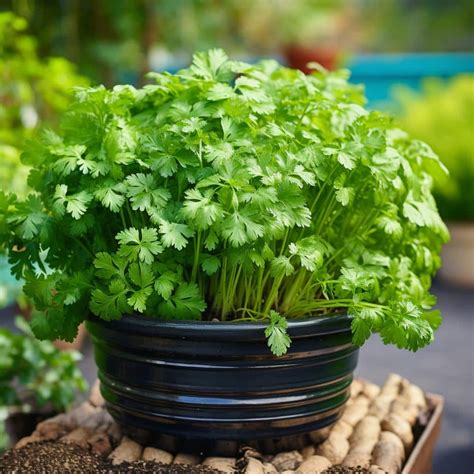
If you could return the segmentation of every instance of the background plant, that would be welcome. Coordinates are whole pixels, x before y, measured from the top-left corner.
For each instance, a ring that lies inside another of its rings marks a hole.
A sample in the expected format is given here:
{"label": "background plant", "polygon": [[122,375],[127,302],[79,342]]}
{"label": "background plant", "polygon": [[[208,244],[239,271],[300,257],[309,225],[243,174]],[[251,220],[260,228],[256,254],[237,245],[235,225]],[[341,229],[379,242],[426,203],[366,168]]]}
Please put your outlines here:
{"label": "background plant", "polygon": [[[63,58],[42,59],[38,56],[36,40],[25,33],[28,24],[24,19],[9,13],[0,13],[0,190],[9,191],[22,196],[27,194],[27,178],[29,169],[20,163],[20,153],[25,140],[34,136],[40,122],[52,126],[56,125],[58,114],[66,109],[73,96],[73,87],[88,85],[88,81],[77,74],[73,65]],[[0,304],[12,301],[18,292],[18,285],[10,279],[8,265],[0,256]]]}
{"label": "background plant", "polygon": [[229,60],[222,50],[195,54],[193,65],[177,75],[154,74],[155,84],[137,90],[130,86],[83,89],[61,123],[61,136],[47,131],[40,142],[32,143],[22,156],[25,163],[34,167],[29,181],[36,192],[24,200],[4,195],[0,202],[0,219],[14,274],[27,280],[24,290],[42,313],[32,320],[37,337],[74,339],[78,325],[90,312],[108,321],[133,312],[168,319],[271,320],[267,334],[274,354],[284,353],[289,343],[285,318],[349,311],[353,316],[354,343],[360,344],[373,332],[379,332],[385,342],[414,350],[430,342],[440,321],[438,313],[430,311],[435,299],[429,293],[431,276],[439,265],[439,249],[448,236],[431,195],[432,173],[442,173],[440,161],[428,146],[397,130],[386,115],[364,110],[361,91],[346,82],[346,72],[321,72],[308,76],[267,61],[254,66]]}
{"label": "background plant", "polygon": [[62,58],[39,59],[37,52],[36,42],[32,37],[25,34],[27,24],[25,20],[10,13],[0,13],[0,185],[3,190],[7,189],[21,194],[25,194],[27,169],[20,165],[19,156],[24,140],[32,136],[39,122],[54,125],[60,112],[64,111],[72,98],[74,86],[88,86],[88,81],[76,73],[73,65]]}
{"label": "background plant", "polygon": [[430,143],[434,150],[441,158],[449,171],[449,176],[441,176],[435,187],[435,195],[441,215],[446,219],[457,221],[474,221],[474,148],[473,144],[474,104],[474,75],[459,75],[447,83],[437,79],[426,79],[421,94],[407,89],[400,89],[395,93],[402,108],[399,120],[403,127],[413,135]]}
{"label": "background plant", "polygon": [[63,352],[55,348],[50,341],[39,341],[34,337],[28,324],[24,319],[17,317],[16,325],[23,332],[19,334],[5,329],[0,329],[0,450],[8,446],[8,439],[4,423],[12,407],[25,412],[31,411],[33,407],[41,407],[47,404],[57,411],[62,411],[69,407],[74,400],[77,391],[86,391],[87,384],[76,364],[81,358],[80,352],[72,351]]}
{"label": "background plant", "polygon": [[0,0],[0,9],[9,9],[29,20],[31,33],[37,38],[42,54],[63,56],[77,64],[81,72],[99,82],[111,85],[121,82],[135,81],[139,83],[151,68],[175,67],[187,63],[193,51],[220,46],[235,55],[252,58],[258,55],[278,55],[288,43],[298,43],[311,46],[323,43],[344,53],[371,52],[446,51],[473,51],[472,6],[469,0],[450,2],[443,0],[348,0],[199,0],[136,0],[132,9],[128,0],[97,0],[90,2],[51,0]]}

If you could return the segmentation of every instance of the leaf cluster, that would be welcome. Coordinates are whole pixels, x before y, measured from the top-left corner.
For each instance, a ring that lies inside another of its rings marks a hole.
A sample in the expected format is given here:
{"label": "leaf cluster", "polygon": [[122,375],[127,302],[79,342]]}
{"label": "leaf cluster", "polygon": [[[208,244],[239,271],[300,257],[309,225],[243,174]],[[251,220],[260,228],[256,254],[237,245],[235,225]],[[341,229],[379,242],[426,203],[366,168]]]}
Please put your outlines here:
{"label": "leaf cluster", "polygon": [[[77,391],[83,391],[87,390],[87,384],[77,366],[77,362],[82,357],[77,351],[60,351],[49,341],[38,341],[32,333],[26,321],[18,316],[15,323],[22,333],[14,333],[5,329],[0,329],[0,411],[5,411],[13,406],[17,406],[23,409],[31,409],[28,404],[33,400],[40,407],[49,404],[57,411],[63,411],[69,407],[74,400]],[[2,439],[2,428],[3,420],[0,413],[0,440]],[[0,442],[0,449],[6,447]]]}
{"label": "leaf cluster", "polygon": [[91,313],[107,321],[132,313],[165,319],[270,320],[267,336],[275,353],[285,353],[288,343],[284,319],[346,311],[353,315],[354,342],[361,345],[372,332],[379,332],[385,342],[413,350],[430,343],[439,318],[429,311],[435,302],[429,292],[431,277],[439,265],[439,249],[448,236],[431,194],[432,174],[445,172],[432,149],[393,126],[391,119],[379,112],[365,110],[360,89],[347,83],[347,72],[318,72],[308,76],[268,60],[254,65],[229,60],[221,49],[195,54],[191,67],[176,74],[153,74],[155,83],[144,87],[116,86],[112,91],[101,87],[80,90],[62,122],[60,135],[48,132],[26,149],[22,160],[33,168],[29,181],[35,192],[24,201],[7,195],[0,210],[0,225],[15,274],[26,279],[25,291],[41,314],[32,323],[38,337],[73,339],[78,324]]}

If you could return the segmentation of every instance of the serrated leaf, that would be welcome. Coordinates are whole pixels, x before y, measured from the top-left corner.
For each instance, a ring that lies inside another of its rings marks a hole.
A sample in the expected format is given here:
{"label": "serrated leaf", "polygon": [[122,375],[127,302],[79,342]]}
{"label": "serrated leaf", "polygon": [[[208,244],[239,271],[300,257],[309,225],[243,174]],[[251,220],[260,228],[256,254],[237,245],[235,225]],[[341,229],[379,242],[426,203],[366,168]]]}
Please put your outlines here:
{"label": "serrated leaf", "polygon": [[193,231],[185,224],[174,223],[168,222],[163,220],[159,227],[159,231],[162,235],[161,239],[165,247],[173,247],[177,249],[177,250],[181,250],[187,246],[188,242],[188,238],[193,235]]}
{"label": "serrated leaf", "polygon": [[144,228],[139,230],[133,227],[120,232],[116,237],[120,245],[118,252],[118,255],[125,258],[131,262],[139,260],[148,264],[153,263],[156,255],[160,254],[163,250],[163,246],[159,243],[157,230],[153,228]]}
{"label": "serrated leaf", "polygon": [[273,354],[278,357],[286,354],[291,344],[291,339],[287,332],[288,323],[285,318],[275,311],[270,311],[270,321],[269,325],[265,330],[265,335],[267,338],[267,342]]}
{"label": "serrated leaf", "polygon": [[218,257],[210,255],[205,255],[201,263],[201,266],[203,270],[206,274],[210,276],[217,272],[221,265],[221,262]]}
{"label": "serrated leaf", "polygon": [[202,311],[206,308],[206,304],[200,296],[199,288],[194,284],[184,283],[179,286],[171,297],[166,302],[159,304],[159,311],[161,316],[167,319],[198,319]]}
{"label": "serrated leaf", "polygon": [[91,311],[96,315],[107,321],[121,318],[122,314],[128,311],[129,307],[127,301],[127,289],[124,283],[119,280],[113,280],[110,284],[107,291],[97,288],[92,291],[92,296],[90,306]]}
{"label": "serrated leaf", "polygon": [[174,290],[175,286],[179,279],[178,275],[174,273],[170,272],[166,272],[160,276],[155,282],[154,286],[155,290],[159,295],[163,297],[164,300],[169,300]]}

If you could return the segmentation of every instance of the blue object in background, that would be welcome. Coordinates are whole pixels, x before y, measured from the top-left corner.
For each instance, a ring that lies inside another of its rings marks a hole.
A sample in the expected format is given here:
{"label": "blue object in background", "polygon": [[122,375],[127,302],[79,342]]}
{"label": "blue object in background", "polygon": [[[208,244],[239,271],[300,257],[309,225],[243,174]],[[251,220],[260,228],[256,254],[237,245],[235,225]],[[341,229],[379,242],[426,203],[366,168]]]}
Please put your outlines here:
{"label": "blue object in background", "polygon": [[371,54],[355,55],[349,59],[345,66],[351,71],[351,82],[357,84],[364,84],[370,107],[380,107],[389,108],[392,100],[391,91],[394,86],[401,85],[419,90],[425,77],[437,77],[443,79],[447,79],[461,73],[474,73],[474,53],[408,53],[406,54]]}
{"label": "blue object in background", "polygon": [[10,266],[5,256],[0,256],[0,310],[4,307],[13,303],[18,295],[20,294],[23,283],[17,280],[11,275]]}

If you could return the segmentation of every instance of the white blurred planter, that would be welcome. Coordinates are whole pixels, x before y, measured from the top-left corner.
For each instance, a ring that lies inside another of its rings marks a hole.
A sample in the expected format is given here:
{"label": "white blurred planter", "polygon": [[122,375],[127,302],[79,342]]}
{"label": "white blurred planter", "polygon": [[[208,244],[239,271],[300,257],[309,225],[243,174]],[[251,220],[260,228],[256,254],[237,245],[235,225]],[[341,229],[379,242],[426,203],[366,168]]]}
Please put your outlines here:
{"label": "white blurred planter", "polygon": [[440,272],[440,277],[446,282],[467,287],[474,287],[474,223],[453,223],[448,223],[448,227],[451,234],[451,240],[443,247],[442,254],[442,266]]}

